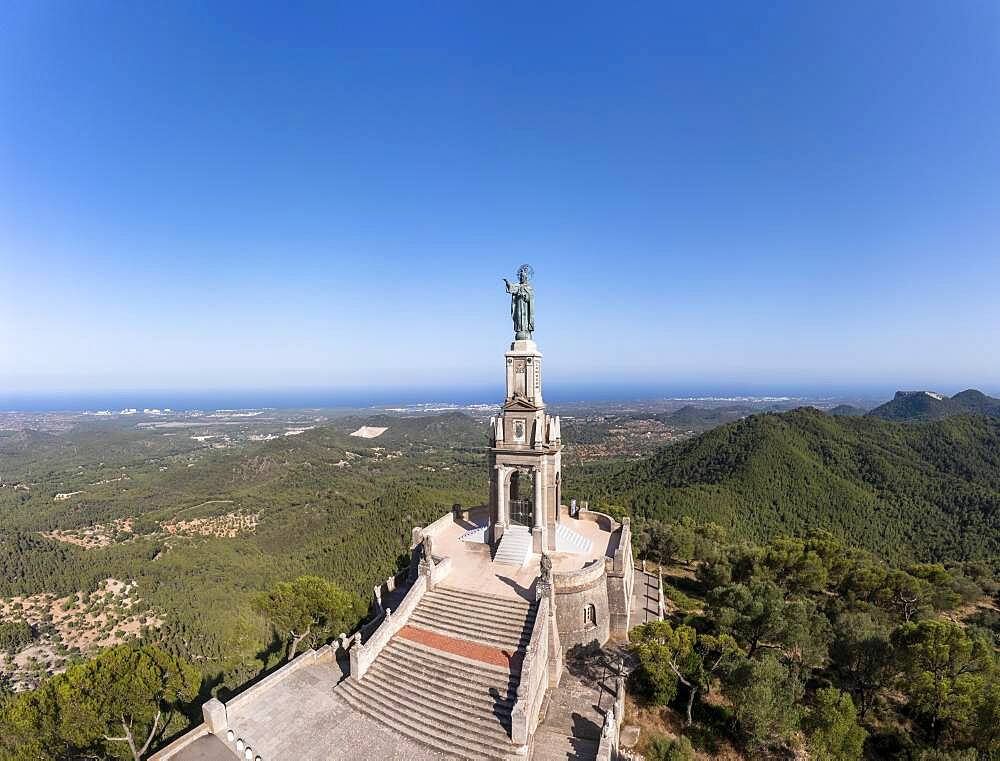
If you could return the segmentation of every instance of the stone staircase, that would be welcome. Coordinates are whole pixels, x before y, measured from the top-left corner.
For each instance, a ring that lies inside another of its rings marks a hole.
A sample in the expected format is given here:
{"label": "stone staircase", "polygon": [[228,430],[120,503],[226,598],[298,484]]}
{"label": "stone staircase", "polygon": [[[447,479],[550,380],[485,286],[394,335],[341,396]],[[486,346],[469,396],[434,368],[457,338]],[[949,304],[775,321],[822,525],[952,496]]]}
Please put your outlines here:
{"label": "stone staircase", "polygon": [[[337,692],[356,710],[379,721],[403,735],[445,754],[464,758],[509,761],[516,756],[511,740],[511,714],[520,677],[520,658],[516,657],[507,668],[464,657],[397,635],[390,640],[361,680],[347,678],[337,688]],[[536,606],[523,600],[493,597],[440,587],[425,595],[411,616],[408,626],[466,641],[522,653],[534,621]]]}
{"label": "stone staircase", "polygon": [[499,564],[516,566],[520,567],[526,564],[532,553],[532,537],[529,527],[516,524],[509,524],[505,529],[494,557],[493,562]]}
{"label": "stone staircase", "polygon": [[560,522],[556,524],[556,551],[584,554],[589,554],[592,550],[592,542],[590,540]]}
{"label": "stone staircase", "polygon": [[523,599],[497,598],[471,593],[467,591],[438,586],[435,590],[426,594],[412,614],[409,623],[414,626],[458,639],[492,646],[510,653],[523,649],[527,646],[534,623],[536,606]]}

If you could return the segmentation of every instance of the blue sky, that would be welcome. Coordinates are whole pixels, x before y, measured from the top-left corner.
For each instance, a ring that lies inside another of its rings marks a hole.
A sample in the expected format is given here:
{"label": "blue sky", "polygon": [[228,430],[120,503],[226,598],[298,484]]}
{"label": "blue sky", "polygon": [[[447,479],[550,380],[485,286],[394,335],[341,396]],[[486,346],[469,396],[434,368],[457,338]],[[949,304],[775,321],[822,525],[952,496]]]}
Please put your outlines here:
{"label": "blue sky", "polygon": [[674,388],[979,388],[1000,393],[1000,5],[991,2],[701,3],[306,4],[29,2],[7,2],[0,32],[0,392],[317,387],[453,387],[496,382],[511,329],[502,281],[524,260],[536,268],[538,342],[545,353],[548,383],[658,385]]}

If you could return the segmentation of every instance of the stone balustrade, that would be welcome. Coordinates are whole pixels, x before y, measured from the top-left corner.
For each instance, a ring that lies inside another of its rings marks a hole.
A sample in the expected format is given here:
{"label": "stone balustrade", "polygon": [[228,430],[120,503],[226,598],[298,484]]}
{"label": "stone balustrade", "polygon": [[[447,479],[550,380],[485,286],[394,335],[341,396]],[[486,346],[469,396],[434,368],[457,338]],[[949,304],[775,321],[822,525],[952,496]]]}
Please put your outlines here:
{"label": "stone balustrade", "polygon": [[407,621],[427,590],[427,577],[418,575],[396,612],[386,609],[378,626],[363,644],[356,644],[350,651],[350,679],[361,679],[377,656],[390,640]]}
{"label": "stone balustrade", "polygon": [[549,677],[549,661],[550,655],[549,640],[549,598],[543,597],[539,602],[535,620],[529,641],[521,667],[520,679],[512,712],[512,742],[519,747],[526,747],[530,737],[536,728]]}
{"label": "stone balustrade", "polygon": [[621,728],[624,718],[625,696],[625,677],[622,666],[619,664],[619,671],[616,680],[615,698],[605,717],[600,743],[596,757],[596,761],[617,761],[620,757],[620,736]]}
{"label": "stone balustrade", "polygon": [[378,655],[401,628],[405,626],[426,592],[430,590],[450,573],[452,565],[451,558],[444,558],[433,563],[427,570],[427,575],[422,571],[415,580],[396,611],[386,609],[377,627],[363,643],[358,643],[350,649],[350,679],[361,679]]}
{"label": "stone balustrade", "polygon": [[198,739],[208,734],[213,734],[228,745],[237,757],[254,761],[269,761],[254,751],[255,743],[235,723],[231,725],[230,720],[242,704],[259,698],[278,683],[300,669],[327,660],[335,659],[337,651],[344,646],[340,640],[315,650],[309,649],[225,703],[214,697],[202,706],[204,722],[149,757],[149,761],[169,761]]}

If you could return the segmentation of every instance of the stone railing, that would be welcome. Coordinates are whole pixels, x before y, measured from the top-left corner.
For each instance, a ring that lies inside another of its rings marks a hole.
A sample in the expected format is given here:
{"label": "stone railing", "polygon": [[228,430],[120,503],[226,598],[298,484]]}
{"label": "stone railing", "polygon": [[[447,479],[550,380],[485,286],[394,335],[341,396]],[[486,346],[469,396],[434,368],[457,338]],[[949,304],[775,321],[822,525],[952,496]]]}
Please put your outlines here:
{"label": "stone railing", "polygon": [[522,662],[520,680],[512,710],[512,742],[518,747],[526,747],[529,739],[536,727],[549,676],[549,645],[548,641],[549,601],[548,597],[542,597],[539,601],[529,643]]}
{"label": "stone railing", "polygon": [[663,589],[662,566],[658,565],[658,572],[657,576],[658,580],[658,608],[659,620],[661,621],[665,620],[666,609],[664,589]]}
{"label": "stone railing", "polygon": [[422,528],[415,528],[413,532],[415,536],[418,531],[420,536],[414,542],[419,541],[425,534],[434,537],[443,530],[452,525],[455,520],[455,516],[453,512],[448,512],[427,526]]}
{"label": "stone railing", "polygon": [[350,651],[350,679],[361,679],[377,656],[390,640],[408,620],[410,616],[421,600],[427,588],[427,577],[418,575],[396,612],[386,608],[377,627],[363,644],[356,642]]}
{"label": "stone railing", "polygon": [[[373,619],[360,626],[352,636],[342,634],[327,645],[315,650],[309,649],[224,703],[216,698],[210,699],[202,707],[204,721],[151,756],[148,761],[169,761],[202,736],[213,733],[242,756],[247,748],[254,749],[254,741],[236,726],[230,726],[230,719],[237,716],[241,705],[259,697],[275,685],[301,668],[318,662],[346,656],[350,659],[351,676],[360,677],[389,640],[406,623],[422,597],[425,590],[445,578],[451,570],[450,557],[435,562],[428,575],[420,575],[406,594],[396,612],[386,608],[377,613]],[[393,591],[405,584],[408,569],[386,580],[378,589]]]}
{"label": "stone railing", "polygon": [[373,597],[372,606],[376,615],[380,615],[384,610],[384,605],[383,600],[397,590],[402,588],[406,583],[410,575],[410,570],[408,566],[398,573],[382,582],[380,585],[373,587]]}
{"label": "stone railing", "polygon": [[632,557],[631,536],[631,528],[630,519],[626,517],[623,521],[617,534],[617,545],[614,550],[611,560],[609,571],[619,576],[629,574],[633,567]]}
{"label": "stone railing", "polygon": [[632,596],[634,584],[634,570],[632,557],[630,520],[626,517],[618,529],[614,532],[612,540],[613,548],[609,546],[610,557],[605,557],[605,567],[607,574],[608,597],[611,633],[627,634],[631,612]]}
{"label": "stone railing", "polygon": [[425,594],[450,573],[452,564],[451,558],[445,558],[435,562],[426,575],[421,571],[400,604],[396,611],[386,609],[376,629],[362,642],[358,642],[362,637],[360,632],[356,636],[354,645],[350,650],[350,679],[361,679],[379,654],[398,631],[405,625]]}
{"label": "stone railing", "polygon": [[619,750],[621,726],[624,718],[625,688],[625,678],[620,664],[616,681],[615,700],[606,714],[599,746],[596,757],[597,761],[618,761],[620,754]]}
{"label": "stone railing", "polygon": [[[615,519],[608,515],[597,511],[591,510],[584,506],[580,506],[577,514],[573,519],[578,520],[596,523],[603,531],[614,532],[620,525]],[[569,516],[569,511],[564,504],[560,508],[560,513]]]}
{"label": "stone railing", "polygon": [[344,641],[335,641],[316,650],[309,649],[268,675],[225,703],[214,697],[201,706],[204,722],[149,757],[149,761],[170,761],[198,739],[209,734],[214,734],[232,750],[241,757],[249,747],[251,751],[251,758],[269,761],[254,753],[255,742],[239,727],[239,707],[249,701],[257,698],[300,669],[317,663],[335,659],[339,649],[345,647]]}

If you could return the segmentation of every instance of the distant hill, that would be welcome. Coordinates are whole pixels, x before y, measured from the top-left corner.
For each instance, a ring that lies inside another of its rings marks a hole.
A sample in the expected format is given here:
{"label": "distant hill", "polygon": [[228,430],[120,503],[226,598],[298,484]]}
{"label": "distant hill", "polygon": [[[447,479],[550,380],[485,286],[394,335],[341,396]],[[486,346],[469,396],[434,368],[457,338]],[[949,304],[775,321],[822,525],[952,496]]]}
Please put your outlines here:
{"label": "distant hill", "polygon": [[786,413],[756,415],[712,430],[693,439],[664,448],[655,455],[629,465],[596,467],[566,484],[566,495],[626,506],[633,515],[673,519],[686,515],[723,524],[736,537],[759,542],[783,533],[802,534],[813,528],[827,529],[850,542],[894,559],[943,559],[996,558],[1000,553],[1000,421],[982,417],[957,417],[920,426],[904,425],[868,417],[829,416],[810,407]]}
{"label": "distant hill", "polygon": [[751,409],[743,406],[711,407],[700,407],[693,405],[687,405],[671,413],[658,415],[657,419],[673,425],[696,428],[711,427],[734,421],[751,414]]}
{"label": "distant hill", "polygon": [[862,408],[847,404],[842,404],[834,407],[828,411],[828,414],[835,416],[842,416],[857,417],[866,415],[866,410]]}
{"label": "distant hill", "polygon": [[425,443],[431,446],[485,446],[487,433],[485,424],[461,412],[455,411],[436,414],[425,414],[409,416],[382,414],[346,417],[337,421],[337,428],[346,434],[362,426],[367,426],[387,429],[384,433],[373,439],[365,440],[353,439],[356,446],[389,446],[404,443]]}
{"label": "distant hill", "polygon": [[963,414],[976,414],[1000,418],[1000,400],[988,396],[977,390],[970,389],[959,393],[951,397],[931,391],[898,391],[892,400],[870,411],[868,416],[899,422],[923,422],[941,420]]}

